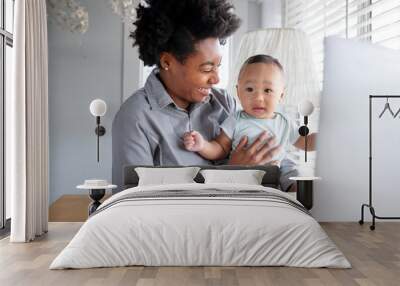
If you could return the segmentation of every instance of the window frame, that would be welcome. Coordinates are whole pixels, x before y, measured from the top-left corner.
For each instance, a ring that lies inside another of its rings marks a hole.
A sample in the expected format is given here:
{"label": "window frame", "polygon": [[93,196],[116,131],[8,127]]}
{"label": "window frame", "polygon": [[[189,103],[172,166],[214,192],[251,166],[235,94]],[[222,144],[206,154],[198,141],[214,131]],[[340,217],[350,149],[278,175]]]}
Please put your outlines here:
{"label": "window frame", "polygon": [[[5,176],[5,108],[6,82],[6,65],[7,53],[6,55],[7,46],[13,48],[13,34],[6,30],[6,6],[5,0],[0,0],[1,9],[0,34],[0,56],[2,65],[0,69],[0,138],[0,237],[9,234],[10,226],[10,219],[7,219],[6,214],[6,199]],[[15,1],[16,0],[12,0],[13,9],[12,10],[14,14]],[[12,15],[13,20],[15,15]]]}

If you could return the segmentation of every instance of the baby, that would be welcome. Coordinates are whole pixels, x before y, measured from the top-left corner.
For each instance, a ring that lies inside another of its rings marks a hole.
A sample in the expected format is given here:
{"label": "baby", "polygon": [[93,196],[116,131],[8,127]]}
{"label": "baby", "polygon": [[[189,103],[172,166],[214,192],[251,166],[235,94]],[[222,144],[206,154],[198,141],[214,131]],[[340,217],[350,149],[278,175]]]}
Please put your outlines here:
{"label": "baby", "polygon": [[[278,104],[282,100],[284,93],[284,79],[283,68],[277,59],[267,55],[256,55],[247,59],[241,68],[239,75],[237,87],[237,91],[243,110],[238,112],[233,116],[224,121],[221,125],[221,132],[217,137],[210,141],[205,140],[199,132],[193,131],[185,133],[183,137],[184,145],[187,150],[197,152],[203,157],[209,160],[216,160],[225,158],[231,150],[235,150],[243,136],[247,136],[249,146],[262,132],[266,132],[275,139],[275,142],[281,146],[281,151],[276,154],[272,159],[275,164],[279,165],[281,160],[286,156],[286,147],[291,144],[300,149],[305,149],[305,138],[299,135],[297,126],[290,121],[284,114],[276,111]],[[308,150],[315,150],[315,143],[316,133],[308,135]]]}

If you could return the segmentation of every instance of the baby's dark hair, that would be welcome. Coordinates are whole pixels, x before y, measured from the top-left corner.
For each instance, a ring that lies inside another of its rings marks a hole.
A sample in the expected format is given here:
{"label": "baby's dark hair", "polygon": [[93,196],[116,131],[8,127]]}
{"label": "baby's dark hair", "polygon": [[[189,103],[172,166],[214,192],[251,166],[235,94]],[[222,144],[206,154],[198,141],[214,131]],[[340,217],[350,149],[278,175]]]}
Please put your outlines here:
{"label": "baby's dark hair", "polygon": [[271,64],[277,66],[283,74],[284,72],[284,70],[279,60],[271,56],[264,54],[260,54],[249,57],[245,62],[244,62],[240,69],[238,78],[240,79],[241,75],[243,71],[247,66],[251,64],[260,63]]}
{"label": "baby's dark hair", "polygon": [[232,12],[233,7],[228,0],[145,0],[145,4],[139,4],[137,10],[137,20],[133,23],[136,27],[136,30],[130,33],[130,37],[134,39],[134,46],[137,45],[139,49],[139,58],[148,66],[156,64],[160,67],[159,58],[161,52],[168,52],[174,55],[182,64],[186,58],[195,51],[195,44],[199,41],[209,38],[216,38],[220,40],[221,44],[225,44],[225,39],[238,29],[240,25],[240,19]]}

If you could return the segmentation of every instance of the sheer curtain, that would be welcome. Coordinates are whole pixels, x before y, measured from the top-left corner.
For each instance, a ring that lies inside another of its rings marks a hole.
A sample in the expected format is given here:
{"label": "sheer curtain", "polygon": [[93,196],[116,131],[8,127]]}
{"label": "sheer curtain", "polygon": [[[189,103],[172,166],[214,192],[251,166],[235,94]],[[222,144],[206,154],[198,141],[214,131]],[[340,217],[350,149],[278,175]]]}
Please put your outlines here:
{"label": "sheer curtain", "polygon": [[6,100],[9,107],[6,113],[6,145],[7,155],[6,159],[7,169],[6,177],[7,185],[11,190],[11,242],[26,242],[30,241],[46,232],[48,228],[48,61],[47,38],[46,0],[20,0],[15,2],[15,26],[14,59],[15,64],[13,76],[14,93]]}

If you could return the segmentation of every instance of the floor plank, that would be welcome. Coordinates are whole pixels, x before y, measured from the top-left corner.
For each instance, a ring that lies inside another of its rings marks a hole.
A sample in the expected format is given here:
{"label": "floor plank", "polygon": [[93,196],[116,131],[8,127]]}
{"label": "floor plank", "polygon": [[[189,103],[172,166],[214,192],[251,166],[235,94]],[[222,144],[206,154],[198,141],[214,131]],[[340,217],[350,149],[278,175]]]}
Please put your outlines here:
{"label": "floor plank", "polygon": [[[88,195],[63,195],[58,199],[50,205],[49,212],[49,222],[84,222],[88,217],[88,207],[91,202],[92,201]],[[107,193],[101,201],[103,201],[111,196]]]}
{"label": "floor plank", "polygon": [[322,226],[331,238],[345,254],[353,265],[353,269],[315,269],[280,267],[128,267],[73,270],[48,270],[49,265],[59,252],[64,248],[81,226],[81,222],[51,222],[49,226],[49,232],[31,243],[26,244],[10,243],[8,238],[0,240],[0,285],[4,286],[13,285],[109,285],[164,286],[197,285],[201,286],[220,285],[238,286],[293,285],[315,286],[320,285],[340,285],[383,286],[400,285],[400,222],[378,222],[376,231],[370,231],[367,225],[360,226],[356,223],[321,223]]}

